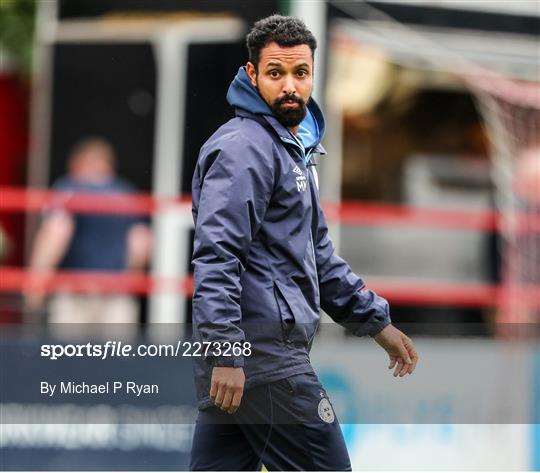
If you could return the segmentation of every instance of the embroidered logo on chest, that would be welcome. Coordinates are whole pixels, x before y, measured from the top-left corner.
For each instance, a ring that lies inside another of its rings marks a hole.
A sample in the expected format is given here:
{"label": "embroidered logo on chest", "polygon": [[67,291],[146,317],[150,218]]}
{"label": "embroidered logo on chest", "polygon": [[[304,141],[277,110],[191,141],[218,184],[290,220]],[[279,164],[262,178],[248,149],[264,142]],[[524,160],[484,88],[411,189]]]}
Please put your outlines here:
{"label": "embroidered logo on chest", "polygon": [[304,175],[296,177],[296,181],[297,189],[299,192],[305,192],[307,188],[307,180],[306,176],[302,176]]}
{"label": "embroidered logo on chest", "polygon": [[296,180],[297,190],[300,192],[305,192],[307,189],[307,178],[303,173],[301,169],[296,165],[293,169],[292,171],[296,174],[298,174],[297,178],[296,176]]}

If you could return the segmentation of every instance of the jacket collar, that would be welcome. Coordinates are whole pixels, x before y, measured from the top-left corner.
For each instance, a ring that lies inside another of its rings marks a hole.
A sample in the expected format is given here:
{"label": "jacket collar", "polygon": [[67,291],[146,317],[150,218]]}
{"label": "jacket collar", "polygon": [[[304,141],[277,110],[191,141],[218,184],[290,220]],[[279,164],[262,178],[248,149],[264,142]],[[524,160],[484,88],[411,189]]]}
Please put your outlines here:
{"label": "jacket collar", "polygon": [[[264,115],[252,113],[244,109],[237,107],[235,111],[236,116],[252,119],[258,122],[266,128],[275,133],[279,137],[281,141],[290,140],[290,131],[285,127],[272,115]],[[313,148],[313,152],[321,155],[325,155],[328,153],[319,141]]]}

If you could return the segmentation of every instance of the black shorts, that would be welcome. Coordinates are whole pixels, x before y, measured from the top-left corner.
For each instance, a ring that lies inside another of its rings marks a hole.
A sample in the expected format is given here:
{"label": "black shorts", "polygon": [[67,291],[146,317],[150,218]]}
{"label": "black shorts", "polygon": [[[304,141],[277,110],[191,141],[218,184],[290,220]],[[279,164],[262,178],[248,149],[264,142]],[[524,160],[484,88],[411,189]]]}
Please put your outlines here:
{"label": "black shorts", "polygon": [[215,407],[199,411],[193,442],[190,465],[191,471],[260,471],[262,464],[270,471],[351,471],[351,464],[339,423],[326,393],[314,372],[297,375],[246,390],[239,409],[233,416]]}

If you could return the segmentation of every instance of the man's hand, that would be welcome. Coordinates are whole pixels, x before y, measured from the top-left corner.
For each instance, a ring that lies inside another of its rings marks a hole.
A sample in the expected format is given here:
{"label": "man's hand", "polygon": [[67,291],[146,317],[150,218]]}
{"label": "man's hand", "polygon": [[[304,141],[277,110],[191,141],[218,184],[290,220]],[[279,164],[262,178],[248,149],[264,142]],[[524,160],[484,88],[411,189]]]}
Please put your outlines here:
{"label": "man's hand", "polygon": [[245,377],[243,368],[222,367],[214,367],[212,373],[210,396],[216,406],[232,415],[239,407],[243,393],[245,381]]}
{"label": "man's hand", "polygon": [[395,368],[393,375],[402,377],[406,374],[412,374],[418,361],[418,355],[413,344],[411,339],[402,332],[390,324],[383,329],[383,330],[373,337],[378,344],[386,350],[389,355],[390,360],[389,369]]}

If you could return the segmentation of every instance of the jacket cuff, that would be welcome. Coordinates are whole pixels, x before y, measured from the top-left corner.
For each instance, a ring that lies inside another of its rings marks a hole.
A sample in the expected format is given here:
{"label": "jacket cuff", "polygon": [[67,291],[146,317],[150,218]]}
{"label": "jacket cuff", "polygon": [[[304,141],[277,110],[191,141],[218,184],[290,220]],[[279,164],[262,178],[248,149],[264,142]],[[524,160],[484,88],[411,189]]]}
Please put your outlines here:
{"label": "jacket cuff", "polygon": [[367,305],[369,308],[368,312],[370,313],[369,318],[354,331],[355,335],[360,336],[370,335],[370,337],[374,337],[384,329],[387,325],[391,324],[391,321],[388,302],[383,298],[379,296],[371,290],[367,290],[361,294],[369,300]]}
{"label": "jacket cuff", "polygon": [[391,324],[391,323],[390,319],[387,319],[378,324],[377,324],[370,328],[369,332],[368,333],[370,337],[374,337],[378,334],[387,326]]}
{"label": "jacket cuff", "polygon": [[209,361],[212,367],[228,367],[239,368],[244,367],[244,356],[211,356],[213,357],[208,357],[207,361]]}

